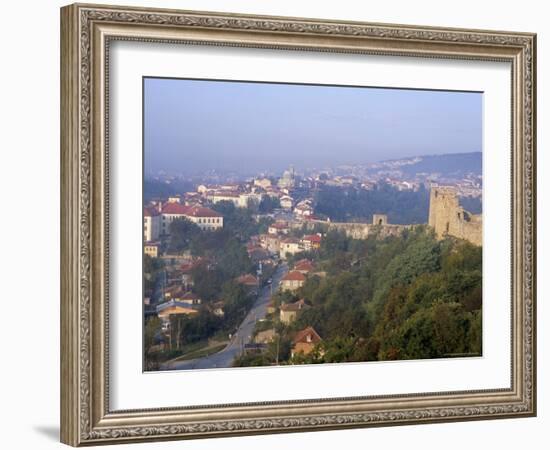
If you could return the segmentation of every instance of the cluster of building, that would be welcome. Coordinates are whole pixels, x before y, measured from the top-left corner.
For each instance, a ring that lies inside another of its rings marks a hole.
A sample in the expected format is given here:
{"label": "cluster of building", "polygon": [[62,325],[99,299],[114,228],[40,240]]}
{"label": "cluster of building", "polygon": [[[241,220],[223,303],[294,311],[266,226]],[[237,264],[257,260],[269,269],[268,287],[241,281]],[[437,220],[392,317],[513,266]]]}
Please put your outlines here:
{"label": "cluster of building", "polygon": [[[195,190],[172,196],[165,201],[153,201],[144,208],[144,239],[146,243],[155,243],[161,235],[168,235],[171,221],[181,218],[186,218],[204,230],[215,230],[223,227],[223,215],[213,210],[212,206],[222,202],[229,202],[240,208],[259,205],[266,196],[279,202],[281,208],[269,215],[276,220],[267,234],[261,237],[262,247],[273,253],[280,253],[283,258],[287,255],[306,251],[319,243],[280,236],[287,234],[291,223],[309,223],[321,220],[315,214],[314,196],[316,191],[324,185],[357,188],[369,190],[375,189],[380,182],[390,185],[399,190],[418,190],[423,186],[431,189],[442,183],[437,174],[420,174],[418,179],[404,179],[402,171],[402,167],[419,162],[419,157],[409,159],[372,164],[364,168],[352,167],[338,169],[343,173],[314,170],[298,175],[292,167],[285,171],[279,178],[262,176],[240,183],[232,182],[211,184],[205,183],[199,184]],[[454,180],[453,188],[459,196],[474,197],[482,197],[481,176],[472,175],[460,180]],[[360,231],[355,227],[349,232],[355,236],[366,237],[369,231],[365,225]],[[389,233],[394,234],[402,231],[396,226],[390,227],[386,220],[384,225]],[[159,251],[154,245],[148,245],[145,252],[153,256]]]}
{"label": "cluster of building", "polygon": [[278,254],[282,259],[286,259],[290,256],[303,252],[314,250],[320,248],[322,239],[322,234],[306,234],[299,238],[290,235],[292,228],[288,222],[284,221],[276,221],[269,226],[267,233],[259,236],[259,242],[261,247],[273,254]]}
{"label": "cluster of building", "polygon": [[[198,198],[194,193],[186,193],[185,198],[213,204],[221,202],[232,202],[236,207],[243,208],[260,203],[264,197],[278,200],[282,210],[292,212],[299,217],[309,217],[314,215],[313,199],[304,195],[313,186],[305,180],[301,180],[292,168],[283,173],[282,177],[278,179],[273,179],[265,177],[260,177],[248,182],[237,184],[222,184],[210,185],[202,184],[197,187]],[[293,196],[293,192],[297,192],[302,199],[298,200]]]}
{"label": "cluster of building", "polygon": [[[204,258],[190,258],[182,263],[175,267],[170,266],[166,268],[166,279],[162,286],[162,290],[159,301],[157,302],[153,311],[161,320],[163,324],[163,328],[167,329],[171,315],[187,315],[192,316],[198,313],[202,309],[208,310],[215,315],[223,318],[225,314],[225,301],[221,298],[215,301],[205,302],[194,290],[193,270],[200,265],[204,265],[208,268],[208,261]],[[247,290],[248,295],[256,295],[259,288],[259,278],[251,274],[243,274],[236,278],[235,282],[244,286]]]}
{"label": "cluster of building", "polygon": [[[293,292],[302,287],[310,275],[324,276],[323,272],[315,272],[314,264],[309,259],[303,259],[296,262],[291,270],[281,279],[280,288],[283,291],[289,291]],[[296,301],[281,304],[276,306],[273,301],[268,306],[267,313],[271,315],[275,315],[282,324],[288,325],[292,323],[304,312],[313,307],[304,299],[302,298]],[[322,342],[322,339],[313,327],[309,326],[296,332],[292,340],[291,357],[294,357],[299,354],[307,355],[313,351],[318,344]],[[260,346],[264,346],[273,341],[277,338],[277,334],[274,328],[258,332],[255,337],[254,341],[256,345],[256,350]]]}

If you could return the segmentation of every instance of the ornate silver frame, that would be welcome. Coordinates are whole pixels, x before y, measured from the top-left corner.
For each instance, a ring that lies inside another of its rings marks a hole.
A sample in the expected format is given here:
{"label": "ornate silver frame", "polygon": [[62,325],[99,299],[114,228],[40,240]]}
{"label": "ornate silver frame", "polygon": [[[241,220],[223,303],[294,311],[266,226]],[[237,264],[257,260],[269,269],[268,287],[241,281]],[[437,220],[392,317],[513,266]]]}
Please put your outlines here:
{"label": "ornate silver frame", "polygon": [[[536,259],[535,131],[536,39],[535,34],[335,21],[75,4],[61,9],[61,406],[61,441],[74,446],[153,440],[207,437],[359,427],[529,416],[536,415],[535,263]],[[512,244],[512,386],[508,389],[477,391],[415,394],[383,397],[314,400],[131,411],[110,411],[108,394],[108,303],[105,290],[109,283],[107,266],[108,148],[107,72],[109,42],[115,39],[336,52],[508,61],[512,67]]]}

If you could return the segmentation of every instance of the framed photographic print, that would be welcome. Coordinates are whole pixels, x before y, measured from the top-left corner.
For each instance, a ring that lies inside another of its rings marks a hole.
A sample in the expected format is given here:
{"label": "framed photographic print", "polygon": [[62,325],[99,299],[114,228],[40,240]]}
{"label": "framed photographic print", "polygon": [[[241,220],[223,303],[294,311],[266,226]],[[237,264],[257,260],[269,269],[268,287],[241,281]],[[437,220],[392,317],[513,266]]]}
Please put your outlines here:
{"label": "framed photographic print", "polygon": [[536,35],[528,33],[457,29],[75,4],[61,9],[62,317],[61,440],[71,445],[99,444],[528,416],[536,415],[535,282],[535,145]]}

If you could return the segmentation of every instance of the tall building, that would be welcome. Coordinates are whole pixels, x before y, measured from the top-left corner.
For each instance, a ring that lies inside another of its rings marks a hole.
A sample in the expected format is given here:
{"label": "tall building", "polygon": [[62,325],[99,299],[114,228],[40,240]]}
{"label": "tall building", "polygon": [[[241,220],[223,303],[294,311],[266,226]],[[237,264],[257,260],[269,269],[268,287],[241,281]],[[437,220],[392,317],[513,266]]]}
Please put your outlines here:
{"label": "tall building", "polygon": [[294,168],[291,166],[288,170],[284,171],[283,176],[279,179],[278,183],[278,187],[281,188],[292,188],[294,187],[296,182]]}
{"label": "tall building", "polygon": [[152,208],[144,208],[144,221],[143,225],[144,239],[147,242],[154,241],[158,239],[160,234],[161,228],[161,218],[159,213],[156,209]]}

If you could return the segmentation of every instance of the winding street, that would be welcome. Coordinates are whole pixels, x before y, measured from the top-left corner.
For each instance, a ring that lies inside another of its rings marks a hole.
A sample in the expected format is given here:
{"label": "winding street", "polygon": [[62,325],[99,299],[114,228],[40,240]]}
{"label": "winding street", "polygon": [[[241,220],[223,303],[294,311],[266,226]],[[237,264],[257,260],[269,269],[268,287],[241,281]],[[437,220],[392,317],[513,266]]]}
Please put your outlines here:
{"label": "winding street", "polygon": [[[224,349],[219,352],[206,357],[183,361],[175,361],[167,363],[161,366],[161,370],[177,370],[200,369],[225,368],[231,367],[234,359],[241,353],[244,346],[252,341],[252,335],[256,322],[265,317],[267,313],[267,309],[271,296],[271,287],[268,285],[261,289],[257,299],[245,318],[237,330],[232,337],[231,341]],[[288,266],[284,263],[277,268],[272,278],[272,285],[274,290],[278,286],[281,279],[288,270]]]}

